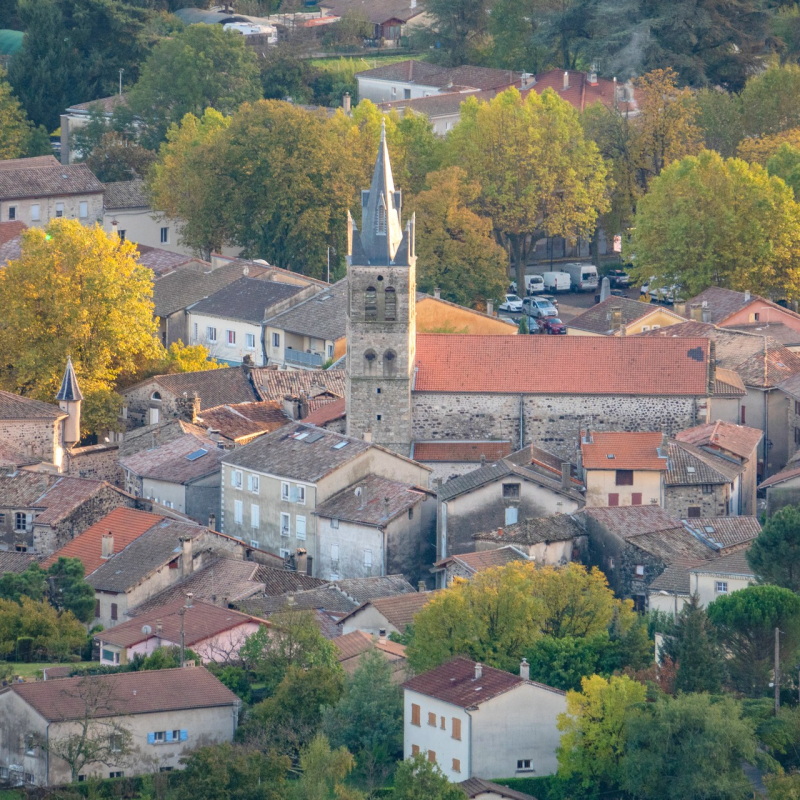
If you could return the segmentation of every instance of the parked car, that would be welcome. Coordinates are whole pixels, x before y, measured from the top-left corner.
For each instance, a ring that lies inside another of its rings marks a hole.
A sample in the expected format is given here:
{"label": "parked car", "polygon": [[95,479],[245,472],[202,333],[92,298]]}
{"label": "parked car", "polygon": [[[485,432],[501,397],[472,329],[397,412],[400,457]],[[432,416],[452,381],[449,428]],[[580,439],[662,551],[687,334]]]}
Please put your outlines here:
{"label": "parked car", "polygon": [[545,286],[544,281],[541,275],[535,274],[537,275],[526,275],[525,278],[527,295],[538,294],[545,291]]}
{"label": "parked car", "polygon": [[505,301],[499,306],[499,310],[515,313],[523,311],[523,300],[515,294],[505,294]]}
{"label": "parked car", "polygon": [[553,304],[541,297],[530,298],[529,310],[528,314],[529,318],[536,320],[542,317],[558,317],[558,311]]}
{"label": "parked car", "polygon": [[545,289],[548,292],[565,292],[570,290],[571,286],[571,279],[569,273],[557,271],[548,271],[542,273]]}
{"label": "parked car", "polygon": [[571,287],[572,291],[592,291],[598,288],[598,274],[596,265],[577,262],[561,264],[561,270],[569,274],[571,279]]}
{"label": "parked car", "polygon": [[613,269],[606,273],[612,287],[628,287],[630,283],[630,277],[628,273],[621,269]]}
{"label": "parked car", "polygon": [[542,317],[538,319],[539,331],[544,334],[557,335],[566,335],[567,331],[566,325],[557,317],[548,316],[550,317]]}
{"label": "parked car", "polygon": [[559,306],[558,299],[554,295],[550,294],[543,294],[539,295],[540,299],[548,300],[557,310]]}

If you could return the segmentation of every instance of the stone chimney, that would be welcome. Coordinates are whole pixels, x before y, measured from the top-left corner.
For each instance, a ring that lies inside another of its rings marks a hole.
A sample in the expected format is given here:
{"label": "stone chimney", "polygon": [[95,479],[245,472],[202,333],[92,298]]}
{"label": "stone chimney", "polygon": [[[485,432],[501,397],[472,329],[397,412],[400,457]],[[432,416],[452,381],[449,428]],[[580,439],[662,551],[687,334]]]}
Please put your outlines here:
{"label": "stone chimney", "polygon": [[435,299],[440,299],[441,292],[439,287],[435,287],[434,290],[434,295]]}
{"label": "stone chimney", "polygon": [[598,85],[597,67],[596,63],[593,63],[591,67],[590,71],[588,75],[588,83],[593,86]]}
{"label": "stone chimney", "polygon": [[703,321],[703,310],[701,306],[697,305],[693,305],[689,307],[689,313],[691,320],[699,322]]}
{"label": "stone chimney", "polygon": [[751,299],[751,294],[749,290],[745,290],[744,295],[744,303],[749,303]]}
{"label": "stone chimney", "polygon": [[207,527],[212,530],[216,530],[216,514],[210,513],[208,517],[208,522]]}
{"label": "stone chimney", "polygon": [[342,106],[344,113],[349,117],[351,113],[351,97],[349,92],[345,92],[342,98]]}
{"label": "stone chimney", "polygon": [[570,85],[569,82],[569,72],[565,70],[563,77],[563,91],[567,91],[568,90]]}
{"label": "stone chimney", "polygon": [[568,462],[562,462],[561,469],[561,483],[563,488],[568,489],[571,487],[571,464]]}
{"label": "stone chimney", "polygon": [[308,567],[308,557],[307,550],[303,548],[298,548],[296,551],[296,571],[301,574],[306,574]]}
{"label": "stone chimney", "polygon": [[182,556],[181,563],[183,577],[187,577],[193,573],[193,543],[191,537],[181,537]]}
{"label": "stone chimney", "polygon": [[386,629],[382,628],[379,631],[378,642],[381,644],[386,644],[387,640]]}
{"label": "stone chimney", "polygon": [[481,679],[483,674],[482,670],[482,666],[480,663],[476,663],[475,666],[475,674],[474,679],[477,680]]}
{"label": "stone chimney", "polygon": [[486,464],[486,457],[484,453],[482,453],[480,459],[481,468],[482,466],[483,468]]}
{"label": "stone chimney", "polygon": [[200,398],[195,391],[190,398],[185,391],[182,396],[178,398],[177,403],[178,412],[180,419],[193,424],[197,423],[200,414],[201,402]]}
{"label": "stone chimney", "polygon": [[532,73],[522,72],[520,86],[523,90],[536,84],[535,76]]}
{"label": "stone chimney", "polygon": [[703,300],[703,304],[701,308],[701,315],[703,323],[711,323],[711,311],[707,304],[707,302]]}
{"label": "stone chimney", "polygon": [[185,607],[188,608],[192,608],[193,606],[193,600],[194,594],[193,592],[190,592],[186,593],[186,598]]}
{"label": "stone chimney", "polygon": [[384,499],[384,519],[388,520],[390,515],[390,500],[387,496]]}
{"label": "stone chimney", "polygon": [[530,666],[526,658],[523,658],[520,665],[520,677],[524,680],[530,680]]}
{"label": "stone chimney", "polygon": [[299,420],[301,411],[300,400],[296,397],[286,394],[283,399],[283,411],[287,417],[293,420]]}
{"label": "stone chimney", "polygon": [[619,331],[622,324],[622,307],[612,307],[610,313],[611,331]]}
{"label": "stone chimney", "polygon": [[625,323],[623,321],[620,326],[619,331],[620,337],[625,337],[627,332],[627,327]]}
{"label": "stone chimney", "polygon": [[103,534],[101,541],[101,558],[106,559],[111,558],[114,554],[114,538],[113,534],[110,530],[107,534]]}
{"label": "stone chimney", "polygon": [[424,581],[420,580],[417,585],[418,591],[418,592],[423,593],[427,591],[427,589],[426,585]]}
{"label": "stone chimney", "polygon": [[494,316],[494,306],[493,301],[489,300],[487,300],[486,305],[486,312],[488,316]]}
{"label": "stone chimney", "polygon": [[686,302],[674,302],[673,307],[673,311],[678,315],[684,317],[686,316]]}
{"label": "stone chimney", "polygon": [[503,528],[501,527],[499,527],[496,532],[496,534],[498,537],[502,537],[503,535]]}
{"label": "stone chimney", "polygon": [[155,632],[157,636],[161,636],[163,629],[163,627],[162,620],[158,619],[156,622]]}
{"label": "stone chimney", "polygon": [[242,369],[246,377],[249,379],[251,372],[255,365],[252,358],[251,354],[245,354],[242,361]]}

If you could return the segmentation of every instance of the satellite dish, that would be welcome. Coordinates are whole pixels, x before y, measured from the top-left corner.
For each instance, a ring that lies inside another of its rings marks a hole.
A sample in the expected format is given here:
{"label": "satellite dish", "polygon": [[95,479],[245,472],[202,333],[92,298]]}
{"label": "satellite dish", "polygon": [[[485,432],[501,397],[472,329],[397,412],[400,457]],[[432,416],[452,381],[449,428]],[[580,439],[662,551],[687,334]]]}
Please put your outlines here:
{"label": "satellite dish", "polygon": [[362,493],[362,489],[360,486],[356,488],[354,492],[356,497],[360,497]]}
{"label": "satellite dish", "polygon": [[142,628],[142,632],[145,636],[149,636],[152,632],[152,627],[148,625],[144,625]]}

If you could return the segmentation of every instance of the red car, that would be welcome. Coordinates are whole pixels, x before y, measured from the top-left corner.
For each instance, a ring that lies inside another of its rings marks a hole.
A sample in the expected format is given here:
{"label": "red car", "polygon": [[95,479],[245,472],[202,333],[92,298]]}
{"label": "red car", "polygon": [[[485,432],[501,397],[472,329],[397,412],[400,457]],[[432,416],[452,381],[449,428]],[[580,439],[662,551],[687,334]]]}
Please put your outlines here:
{"label": "red car", "polygon": [[545,317],[538,320],[539,328],[539,332],[543,334],[558,335],[566,335],[567,331],[566,325],[557,317]]}

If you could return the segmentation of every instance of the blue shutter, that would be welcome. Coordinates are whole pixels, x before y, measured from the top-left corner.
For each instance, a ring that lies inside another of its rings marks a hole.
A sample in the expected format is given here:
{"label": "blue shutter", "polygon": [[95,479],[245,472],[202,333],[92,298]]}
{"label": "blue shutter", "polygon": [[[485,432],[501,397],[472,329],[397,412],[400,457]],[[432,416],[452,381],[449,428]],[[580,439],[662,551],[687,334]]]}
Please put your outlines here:
{"label": "blue shutter", "polygon": [[180,741],[187,741],[188,737],[188,731],[184,729],[180,729]]}
{"label": "blue shutter", "polygon": [[173,741],[173,735],[171,730],[167,730],[169,731],[166,731],[166,741],[169,742]]}
{"label": "blue shutter", "polygon": [[298,498],[298,494],[297,487],[293,485],[290,489],[290,501],[293,502],[297,502]]}
{"label": "blue shutter", "polygon": [[151,732],[147,734],[147,738],[148,744],[155,744],[155,732]]}

